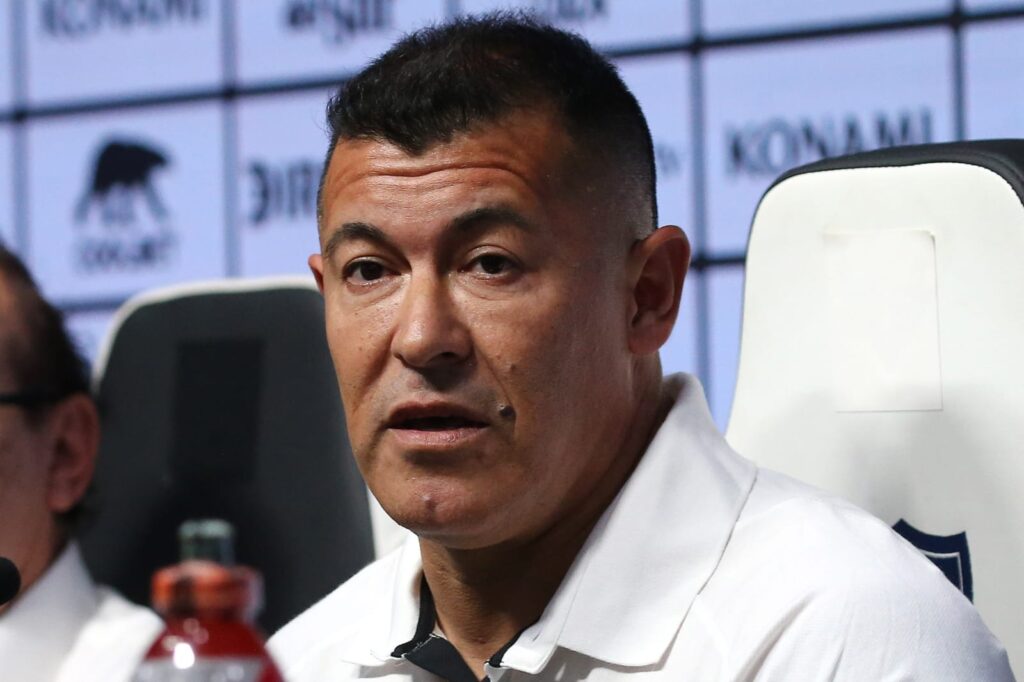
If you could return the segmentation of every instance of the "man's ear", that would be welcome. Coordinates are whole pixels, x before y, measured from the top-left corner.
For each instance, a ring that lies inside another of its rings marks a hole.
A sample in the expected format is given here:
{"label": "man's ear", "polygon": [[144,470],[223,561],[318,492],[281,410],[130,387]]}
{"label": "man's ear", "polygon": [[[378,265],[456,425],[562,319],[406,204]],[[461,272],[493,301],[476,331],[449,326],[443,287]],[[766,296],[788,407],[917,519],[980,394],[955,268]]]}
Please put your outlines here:
{"label": "man's ear", "polygon": [[99,445],[100,433],[98,412],[93,401],[86,394],[75,394],[59,402],[48,417],[52,429],[50,443],[53,449],[48,478],[47,502],[54,514],[69,511],[82,499],[93,477]]}
{"label": "man's ear", "polygon": [[678,313],[684,281],[690,261],[690,245],[684,232],[678,226],[663,226],[634,245],[630,255],[632,294],[631,318],[628,337],[630,350],[637,355],[644,355],[656,352],[669,338]]}
{"label": "man's ear", "polygon": [[315,279],[319,291],[323,294],[323,259],[320,253],[314,253],[308,257],[308,265]]}

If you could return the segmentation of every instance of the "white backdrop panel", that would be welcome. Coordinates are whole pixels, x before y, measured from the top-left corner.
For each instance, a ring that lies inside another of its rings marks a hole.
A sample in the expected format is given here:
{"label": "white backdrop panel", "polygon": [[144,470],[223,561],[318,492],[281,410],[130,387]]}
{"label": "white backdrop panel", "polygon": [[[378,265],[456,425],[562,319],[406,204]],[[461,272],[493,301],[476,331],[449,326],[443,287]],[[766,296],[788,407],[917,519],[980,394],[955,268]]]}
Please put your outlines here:
{"label": "white backdrop panel", "polygon": [[28,258],[46,294],[63,302],[126,297],[142,289],[195,278],[224,276],[224,197],[221,105],[217,102],[31,122],[28,128],[29,170],[29,213]]}
{"label": "white backdrop panel", "polygon": [[964,8],[970,11],[986,10],[1009,9],[1024,7],[1024,1],[1018,0],[962,0]]}
{"label": "white backdrop panel", "polygon": [[236,175],[239,187],[239,214],[237,219],[241,236],[241,273],[246,276],[294,273],[308,273],[307,257],[318,250],[315,208],[316,192],[323,160],[328,144],[324,114],[328,93],[317,91],[280,97],[261,97],[240,102],[238,111],[239,161]]}
{"label": "white backdrop panel", "polygon": [[662,55],[618,60],[617,65],[622,77],[641,105],[653,136],[657,170],[657,199],[660,224],[676,224],[684,227],[693,244],[696,235],[694,230],[688,229],[693,219],[693,176],[694,168],[691,138],[691,114],[690,59],[684,55]]}
{"label": "white backdrop panel", "polygon": [[65,322],[69,332],[79,351],[90,364],[95,360],[100,346],[105,338],[116,311],[100,311],[76,312],[65,316]]}
{"label": "white backdrop panel", "polygon": [[332,2],[315,2],[311,0],[237,1],[236,12],[238,33],[237,54],[239,81],[245,84],[279,81],[296,78],[303,79],[344,76],[353,73],[391,45],[401,34],[447,17],[447,0],[336,0]]}
{"label": "white backdrop panel", "polygon": [[829,2],[818,0],[760,0],[754,3],[747,0],[705,0],[702,5],[702,18],[704,30],[707,35],[801,29],[861,21],[882,21],[950,11],[953,0],[901,0],[897,3],[890,0],[833,0]]}
{"label": "white backdrop panel", "polygon": [[1024,102],[1016,94],[1024,90],[1024,55],[1020,48],[1024,39],[1024,20],[1007,23],[972,25],[965,29],[964,42],[966,92],[965,113],[968,138],[1024,137]]}
{"label": "white backdrop panel", "polygon": [[0,109],[10,109],[14,103],[14,81],[12,38],[13,3],[0,3]]}
{"label": "white backdrop panel", "polygon": [[461,9],[469,14],[507,8],[531,10],[559,27],[582,34],[598,48],[609,49],[620,47],[631,47],[687,40],[691,37],[690,0],[644,0],[641,12],[634,0],[461,0]]}
{"label": "white backdrop panel", "polygon": [[951,73],[952,57],[951,35],[947,29],[928,29],[896,34],[835,39],[829,42],[804,42],[710,52],[704,66],[708,227],[708,251],[737,253],[745,251],[749,227],[757,201],[775,177],[789,168],[818,159],[880,147],[951,140],[954,135],[952,109]]}
{"label": "white backdrop panel", "polygon": [[9,125],[0,125],[0,243],[17,252],[18,246],[15,225],[16,217],[14,203],[13,171],[14,171],[12,154],[13,138],[13,131]]}
{"label": "white backdrop panel", "polygon": [[28,0],[25,4],[25,39],[28,99],[33,104],[51,103],[73,100],[153,94],[216,86],[220,85],[223,75],[221,51],[222,12],[219,0],[180,0],[176,2],[86,2],[71,0]]}

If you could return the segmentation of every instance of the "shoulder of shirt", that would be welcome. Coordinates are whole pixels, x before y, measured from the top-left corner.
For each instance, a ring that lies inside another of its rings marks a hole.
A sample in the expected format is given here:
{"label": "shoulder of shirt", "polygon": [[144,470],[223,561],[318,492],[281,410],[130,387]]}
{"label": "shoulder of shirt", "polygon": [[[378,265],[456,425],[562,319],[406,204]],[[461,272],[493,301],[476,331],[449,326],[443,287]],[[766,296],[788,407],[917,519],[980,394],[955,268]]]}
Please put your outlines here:
{"label": "shoulder of shirt", "polygon": [[[937,568],[910,544],[879,519],[848,501],[774,471],[759,469],[756,482],[736,525],[733,539],[749,549],[767,548],[781,564],[812,563],[801,576],[814,585],[819,577],[827,585],[884,582],[910,577],[921,588],[956,592]],[[920,580],[923,573],[929,578]]]}
{"label": "shoulder of shirt", "polygon": [[58,680],[80,682],[102,681],[107,682],[125,682],[130,679],[149,648],[163,629],[163,621],[150,609],[132,603],[110,588],[99,586],[97,590],[98,603],[96,611],[84,625],[63,664]]}
{"label": "shoulder of shirt", "polygon": [[786,586],[819,594],[840,591],[869,591],[896,584],[910,596],[960,595],[942,573],[914,547],[878,518],[845,500],[776,472],[759,468],[756,483],[738,520],[723,561],[738,554],[756,556],[770,563],[757,569],[763,572],[769,568],[776,568],[799,580],[788,581]]}
{"label": "shoulder of shirt", "polygon": [[378,600],[384,595],[390,595],[395,572],[402,550],[401,546],[381,558],[369,564],[330,593],[277,631],[268,642],[268,648],[276,661],[286,669],[292,669],[301,666],[306,659],[319,656],[324,649],[347,644],[354,638],[366,633],[366,622],[359,617],[378,612],[381,606]]}
{"label": "shoulder of shirt", "polygon": [[[894,632],[918,633],[913,657],[933,659],[952,666],[984,660],[998,668],[1006,655],[970,603],[927,558],[882,521],[849,502],[775,472],[759,468],[758,477],[717,570],[699,598],[704,619],[724,629],[717,634],[727,639],[731,600],[750,598],[753,590],[764,605],[762,616],[766,629],[803,631],[822,629],[861,644],[891,647]],[[728,594],[737,590],[747,597]]]}
{"label": "shoulder of shirt", "polygon": [[163,620],[152,610],[134,603],[130,601],[114,590],[105,586],[97,586],[97,592],[99,599],[99,605],[96,615],[96,621],[102,622],[123,624],[127,627],[142,627],[163,629]]}

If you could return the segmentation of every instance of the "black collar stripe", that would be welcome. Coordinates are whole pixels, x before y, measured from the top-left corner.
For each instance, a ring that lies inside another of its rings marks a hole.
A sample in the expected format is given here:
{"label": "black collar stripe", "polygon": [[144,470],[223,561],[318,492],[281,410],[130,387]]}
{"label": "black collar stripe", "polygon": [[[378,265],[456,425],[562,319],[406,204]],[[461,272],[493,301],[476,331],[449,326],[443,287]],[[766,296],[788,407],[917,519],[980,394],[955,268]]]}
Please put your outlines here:
{"label": "black collar stripe", "polygon": [[436,611],[431,593],[424,577],[420,580],[420,600],[418,621],[415,632],[411,640],[396,647],[391,655],[397,658],[401,658],[427,640],[436,625]]}
{"label": "black collar stripe", "polygon": [[495,668],[500,667],[504,656],[511,647],[515,644],[526,628],[522,629],[494,654],[488,661],[488,665]]}
{"label": "black collar stripe", "polygon": [[434,635],[430,635],[427,640],[403,656],[408,661],[427,671],[435,674],[449,682],[479,682],[477,677],[471,670],[454,646],[447,639]]}
{"label": "black collar stripe", "polygon": [[[437,675],[450,682],[478,682],[478,679],[454,646],[447,640],[433,634],[436,623],[436,610],[431,592],[425,578],[421,578],[420,589],[420,607],[416,630],[411,640],[396,647],[391,655],[397,658],[402,658],[427,671]],[[520,631],[488,660],[488,664],[493,667],[499,667],[506,652],[515,644],[522,632]]]}

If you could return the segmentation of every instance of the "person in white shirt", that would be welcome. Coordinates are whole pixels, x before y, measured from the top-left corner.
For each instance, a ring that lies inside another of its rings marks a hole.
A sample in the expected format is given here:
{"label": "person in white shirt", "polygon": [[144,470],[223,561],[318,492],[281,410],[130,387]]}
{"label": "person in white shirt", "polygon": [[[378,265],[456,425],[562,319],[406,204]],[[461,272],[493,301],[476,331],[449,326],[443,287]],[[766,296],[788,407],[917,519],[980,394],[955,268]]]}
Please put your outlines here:
{"label": "person in white shirt", "polygon": [[90,578],[72,536],[93,473],[99,442],[99,419],[88,389],[87,373],[64,328],[61,316],[41,295],[25,266],[0,244],[0,555],[12,561],[21,573],[21,591],[8,603],[0,606],[0,679],[22,682],[115,682],[128,679],[161,629],[161,621],[152,611],[131,604],[108,589],[96,586]]}
{"label": "person in white shirt", "polygon": [[327,109],[331,138],[319,198],[320,252],[309,261],[324,296],[327,331],[355,457],[372,492],[392,518],[415,534],[399,550],[371,565],[276,634],[269,644],[290,682],[357,680],[701,680],[1013,680],[1005,654],[972,607],[934,567],[882,523],[842,501],[755,466],[731,451],[711,424],[699,384],[692,377],[663,378],[657,352],[674,325],[691,252],[678,226],[657,227],[652,141],[639,106],[616,73],[584,40],[515,14],[463,19],[409,35],[345,85]]}

